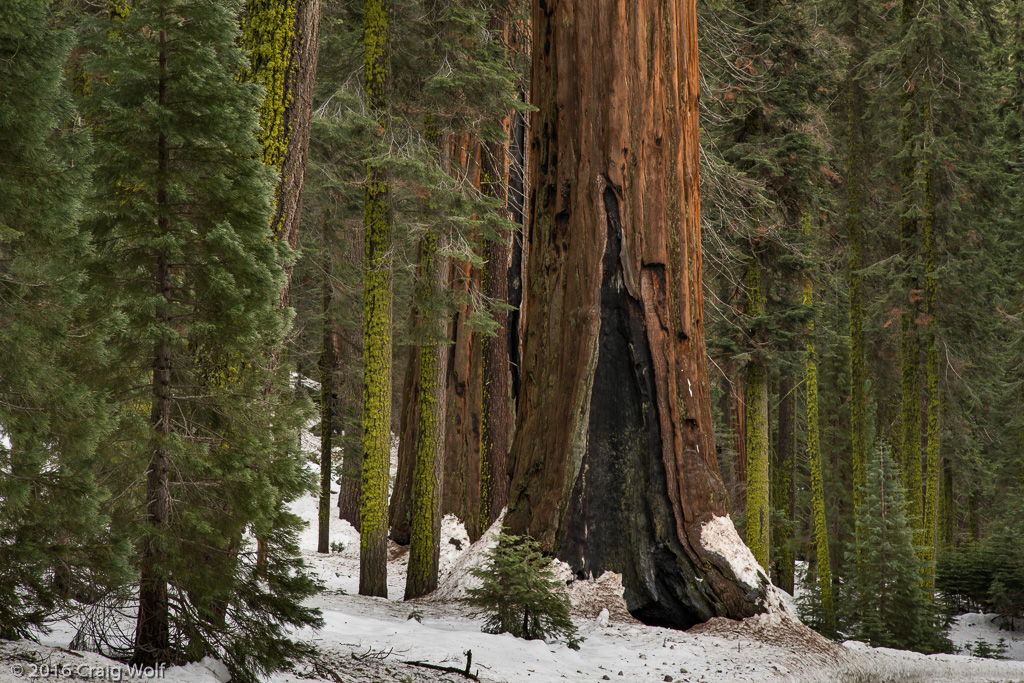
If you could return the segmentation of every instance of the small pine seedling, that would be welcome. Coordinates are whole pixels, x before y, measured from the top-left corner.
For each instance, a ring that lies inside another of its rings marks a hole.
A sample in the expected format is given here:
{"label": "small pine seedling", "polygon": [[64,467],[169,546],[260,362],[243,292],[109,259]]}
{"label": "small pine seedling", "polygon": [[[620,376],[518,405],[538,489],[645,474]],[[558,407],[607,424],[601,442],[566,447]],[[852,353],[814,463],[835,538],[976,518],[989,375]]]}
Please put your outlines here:
{"label": "small pine seedling", "polygon": [[467,603],[488,615],[483,630],[489,633],[509,633],[516,637],[526,639],[563,639],[571,649],[579,649],[580,638],[569,614],[569,602],[551,568],[551,558],[544,556],[535,540],[502,532],[495,547],[490,551],[484,566],[469,570],[471,574],[482,581],[482,586],[468,591]]}

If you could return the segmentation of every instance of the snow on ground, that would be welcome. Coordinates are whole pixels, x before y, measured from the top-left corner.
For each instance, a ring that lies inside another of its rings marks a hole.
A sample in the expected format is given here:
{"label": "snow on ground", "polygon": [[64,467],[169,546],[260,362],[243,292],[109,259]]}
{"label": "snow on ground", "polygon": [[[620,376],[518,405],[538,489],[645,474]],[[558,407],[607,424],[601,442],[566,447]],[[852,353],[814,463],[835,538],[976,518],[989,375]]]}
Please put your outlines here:
{"label": "snow on ground", "polygon": [[[326,655],[318,677],[333,682],[332,669],[343,682],[468,680],[458,675],[434,672],[402,662],[417,661],[461,669],[465,667],[467,650],[472,651],[472,672],[486,682],[542,683],[572,681],[687,681],[706,683],[757,681],[921,681],[1024,681],[1024,663],[955,656],[931,656],[874,648],[853,641],[839,646],[801,625],[786,608],[742,622],[718,619],[685,632],[645,626],[632,619],[625,610],[620,577],[610,573],[591,581],[574,581],[569,587],[575,619],[584,640],[578,653],[561,644],[519,640],[507,635],[481,633],[483,619],[457,601],[475,581],[467,571],[483,562],[486,550],[496,542],[497,526],[470,547],[463,528],[453,517],[447,517],[442,534],[442,579],[438,592],[416,601],[402,602],[407,551],[391,545],[389,569],[389,600],[356,596],[358,585],[358,536],[350,526],[332,518],[332,539],[347,543],[342,554],[317,555],[315,529],[308,529],[302,543],[311,566],[328,580],[330,591],[314,599],[325,615],[326,627],[318,633],[302,634],[318,643]],[[727,526],[718,521],[705,542],[734,564],[747,580],[757,581],[760,567],[745,565]],[[308,498],[296,504],[296,511],[313,522],[316,518],[316,499]],[[276,675],[271,683],[297,683],[315,670]]]}
{"label": "snow on ground", "polygon": [[[317,498],[308,495],[292,505],[295,512],[311,522],[301,538],[302,550],[313,571],[325,582],[325,591],[310,601],[324,612],[325,626],[322,630],[298,632],[296,637],[316,642],[322,654],[318,661],[300,665],[296,671],[275,674],[269,683],[301,683],[309,680],[339,683],[466,681],[461,675],[423,668],[408,662],[423,662],[462,670],[471,651],[471,671],[485,683],[545,683],[617,681],[643,683],[668,681],[702,683],[773,681],[876,683],[906,682],[1024,681],[1024,663],[948,655],[926,656],[908,652],[872,648],[857,642],[832,643],[802,625],[785,606],[743,622],[715,619],[685,632],[642,625],[626,612],[620,576],[609,573],[590,581],[573,581],[568,587],[575,621],[584,639],[578,652],[563,645],[482,633],[483,618],[458,601],[474,580],[467,571],[483,562],[486,550],[496,542],[497,526],[471,546],[463,526],[451,516],[444,519],[441,551],[442,585],[435,594],[411,602],[402,602],[408,551],[393,544],[389,548],[388,599],[358,597],[359,535],[350,524],[332,517],[330,539],[341,552],[317,553]],[[0,683],[23,682],[29,666],[83,664],[100,668],[121,666],[96,654],[64,650],[74,631],[65,623],[41,644],[0,642]],[[746,564],[730,521],[724,518],[705,527],[701,542],[731,562],[744,582],[759,580],[760,566]],[[208,660],[167,670],[160,680],[172,683],[223,683],[226,675],[218,661]],[[965,615],[953,632],[966,634],[960,642],[973,642],[977,633],[999,636],[981,615]],[[134,680],[121,670],[120,680]]]}
{"label": "snow on ground", "polygon": [[1006,650],[1002,656],[1010,660],[1024,661],[1024,624],[1016,619],[1014,632],[1000,628],[1000,620],[996,614],[967,613],[956,617],[948,635],[960,653],[966,654],[975,649],[979,640],[986,642],[991,647],[996,648],[1002,639]]}

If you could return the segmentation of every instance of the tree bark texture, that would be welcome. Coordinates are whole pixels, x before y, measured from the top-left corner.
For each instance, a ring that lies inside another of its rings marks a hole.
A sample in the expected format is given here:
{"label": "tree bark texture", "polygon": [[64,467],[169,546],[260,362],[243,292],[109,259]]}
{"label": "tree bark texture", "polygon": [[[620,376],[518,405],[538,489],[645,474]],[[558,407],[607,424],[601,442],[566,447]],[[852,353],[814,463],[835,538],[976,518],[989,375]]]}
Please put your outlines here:
{"label": "tree bark texture", "polygon": [[[453,317],[453,345],[449,352],[446,386],[447,396],[447,416],[445,442],[446,459],[443,490],[442,514],[453,514],[464,523],[471,541],[475,541],[480,535],[481,450],[483,394],[482,379],[481,335],[468,324],[476,299],[470,293],[482,291],[481,270],[467,262],[454,262],[451,267],[451,286],[459,305]],[[481,184],[480,145],[468,134],[450,136],[446,143],[450,173],[464,175],[469,183],[478,188]]]}
{"label": "tree bark texture", "polygon": [[[937,319],[938,281],[936,257],[935,208],[930,150],[925,150],[923,165],[924,189],[925,289],[925,348],[926,370],[926,409],[927,439],[925,459],[926,474],[924,516],[919,537],[915,541],[925,565],[925,586],[928,591],[934,592],[936,564],[938,545],[938,519],[940,440],[940,405],[938,331]],[[926,97],[922,109],[927,140],[934,138],[932,106],[930,100]],[[932,81],[930,71],[926,69],[925,78],[927,91],[932,92]]]}
{"label": "tree bark texture", "polygon": [[[770,440],[768,414],[768,373],[762,357],[756,352],[747,365],[745,394],[746,412],[746,485],[745,489],[746,505],[746,542],[758,562],[767,572],[770,566],[769,447]],[[766,293],[763,278],[763,269],[756,256],[749,256],[746,279],[748,301],[746,315],[754,320],[765,315]]]}
{"label": "tree bark texture", "polygon": [[469,290],[480,287],[480,270],[466,262],[452,264],[453,282],[457,298],[463,301],[453,319],[454,340],[447,363],[447,417],[445,443],[446,460],[442,506],[443,514],[453,514],[463,522],[472,542],[480,536],[481,441],[482,383],[481,335],[468,324],[468,317],[472,314]]}
{"label": "tree bark texture", "polygon": [[[411,527],[410,521],[413,481],[416,457],[416,445],[418,417],[419,365],[420,353],[417,345],[409,345],[407,353],[406,368],[403,384],[399,434],[398,463],[395,482],[392,491],[389,507],[389,523],[391,540],[400,545],[408,545],[410,541]],[[411,325],[417,325],[418,315],[414,310],[411,316]]]}
{"label": "tree bark texture", "polygon": [[[387,516],[390,451],[392,343],[392,234],[389,179],[382,169],[368,165],[366,182],[365,225],[363,444],[360,520],[360,595],[387,597]],[[390,6],[388,0],[366,0],[364,16],[365,36],[366,94],[370,107],[383,136],[387,129],[388,92],[390,80],[390,56],[389,33]]]}
{"label": "tree bark texture", "polygon": [[951,460],[945,455],[942,459],[941,471],[942,481],[942,490],[939,529],[940,542],[944,549],[952,549],[954,545],[954,523],[955,513],[954,504],[953,469]]}
{"label": "tree bark texture", "polygon": [[[804,305],[812,311],[807,333],[805,371],[807,439],[807,454],[812,490],[812,517],[817,555],[818,574],[825,625],[833,633],[836,627],[832,588],[831,563],[820,447],[818,386],[813,313],[814,299],[812,277],[806,277],[804,285]],[[809,215],[805,212],[803,218],[803,230],[805,238],[810,238],[811,225]]]}
{"label": "tree bark texture", "polygon": [[853,481],[853,507],[855,518],[855,533],[859,540],[860,522],[856,517],[860,514],[862,492],[865,482],[866,442],[866,393],[867,375],[865,361],[863,279],[860,271],[863,267],[862,228],[865,197],[863,164],[864,156],[862,122],[867,94],[861,84],[859,72],[865,56],[863,44],[859,38],[860,10],[859,0],[851,0],[850,5],[853,54],[847,74],[847,218],[848,266],[849,288],[851,414],[851,450]]}
{"label": "tree bark texture", "polygon": [[507,523],[513,533],[533,536],[581,575],[621,572],[630,613],[647,623],[685,628],[715,616],[741,617],[761,612],[761,586],[741,586],[726,559],[703,548],[701,524],[730,510],[718,469],[712,431],[704,332],[699,213],[698,77],[695,0],[610,0],[600,3],[573,0],[535,0],[533,7],[533,102],[538,108],[531,125],[531,219],[529,224],[522,387],[512,454],[514,470]]}
{"label": "tree bark texture", "polygon": [[[901,165],[901,194],[900,241],[905,299],[901,306],[901,359],[902,423],[901,458],[903,486],[906,492],[908,518],[919,536],[923,525],[921,436],[920,337],[918,327],[921,291],[918,279],[918,247],[919,219],[910,212],[916,199],[913,194],[916,172],[913,149],[920,124],[917,100],[915,93],[913,66],[910,61],[910,55],[903,54],[901,68],[906,81],[901,99],[901,126],[900,133],[903,158]],[[905,32],[909,30],[917,12],[918,1],[904,0],[902,8],[902,21]]]}
{"label": "tree bark texture", "polygon": [[330,501],[332,482],[332,466],[338,394],[336,375],[339,353],[336,330],[331,314],[333,295],[333,286],[330,273],[330,259],[325,256],[323,265],[322,300],[322,340],[319,367],[321,395],[320,408],[321,455],[320,464],[320,495],[318,515],[318,553],[330,553]]}
{"label": "tree bark texture", "polygon": [[[509,477],[507,471],[508,454],[513,418],[511,407],[509,340],[509,315],[507,310],[501,309],[493,313],[498,328],[495,336],[482,338],[481,476],[479,530],[481,534],[496,520],[508,502]],[[482,275],[483,294],[488,299],[505,304],[508,299],[508,274],[510,253],[508,237],[498,240],[489,240],[484,243],[484,267]],[[483,150],[482,190],[487,195],[507,203],[506,187],[509,169],[504,145],[490,142]]]}
{"label": "tree bark texture", "polygon": [[[441,505],[445,454],[444,443],[447,406],[445,384],[449,346],[445,325],[430,320],[431,338],[418,347],[417,416],[416,452],[410,512],[410,549],[405,596],[406,600],[417,598],[436,590],[438,583],[441,522]],[[447,263],[437,235],[427,234],[421,242],[420,275],[423,298],[440,298],[447,285]]]}
{"label": "tree bark texture", "polygon": [[[244,13],[242,44],[252,55],[252,68],[247,77],[264,85],[266,93],[260,113],[261,137],[264,164],[278,172],[271,229],[275,239],[286,242],[293,249],[297,247],[309,145],[319,44],[321,0],[247,0]],[[286,282],[280,296],[281,306],[288,306],[293,267],[285,266]]]}
{"label": "tree bark texture", "polygon": [[792,370],[783,370],[780,377],[778,394],[779,398],[778,425],[776,460],[773,476],[774,488],[772,504],[781,521],[774,536],[776,551],[777,585],[792,595],[794,591],[795,567],[793,547],[793,524],[795,520],[795,484],[794,473],[795,433],[795,401],[796,389]]}

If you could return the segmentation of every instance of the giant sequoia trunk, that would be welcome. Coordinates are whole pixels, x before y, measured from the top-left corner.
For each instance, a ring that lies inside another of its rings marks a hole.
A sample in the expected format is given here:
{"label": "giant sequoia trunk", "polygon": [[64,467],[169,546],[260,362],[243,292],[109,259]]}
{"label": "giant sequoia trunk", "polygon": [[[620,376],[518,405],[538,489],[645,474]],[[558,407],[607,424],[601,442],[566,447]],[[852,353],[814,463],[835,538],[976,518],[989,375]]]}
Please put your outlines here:
{"label": "giant sequoia trunk", "polygon": [[715,616],[745,617],[763,610],[764,587],[741,584],[727,559],[702,546],[702,523],[729,513],[729,502],[719,474],[712,432],[703,325],[698,164],[698,77],[695,0],[608,0],[600,3],[577,0],[535,0],[533,8],[533,102],[538,108],[531,126],[531,212],[521,395],[512,455],[514,470],[507,523],[514,533],[532,535],[582,575],[610,570],[622,573],[627,605],[634,616],[648,623],[683,628]]}

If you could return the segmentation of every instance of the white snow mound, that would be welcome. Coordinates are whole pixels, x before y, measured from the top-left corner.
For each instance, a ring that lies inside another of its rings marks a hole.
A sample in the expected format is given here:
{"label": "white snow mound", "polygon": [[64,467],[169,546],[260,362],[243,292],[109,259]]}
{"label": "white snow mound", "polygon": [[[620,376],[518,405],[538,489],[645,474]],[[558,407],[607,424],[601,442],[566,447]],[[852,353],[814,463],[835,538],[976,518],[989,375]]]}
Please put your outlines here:
{"label": "white snow mound", "polygon": [[770,613],[778,613],[793,614],[781,590],[772,585],[763,567],[757,562],[749,548],[740,538],[730,516],[715,516],[710,520],[704,523],[701,529],[701,543],[705,550],[723,559],[731,568],[737,579],[749,589],[763,588],[766,596],[764,605]]}

